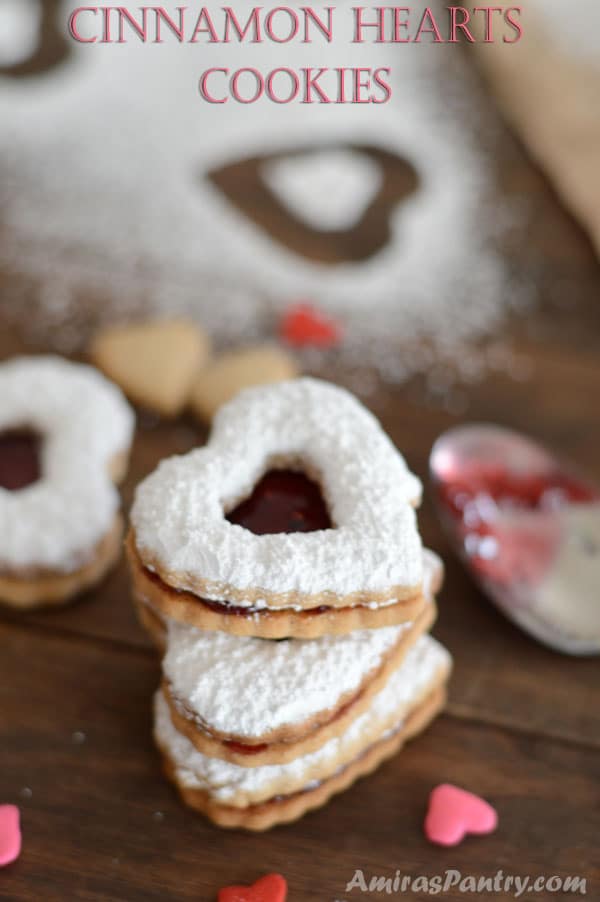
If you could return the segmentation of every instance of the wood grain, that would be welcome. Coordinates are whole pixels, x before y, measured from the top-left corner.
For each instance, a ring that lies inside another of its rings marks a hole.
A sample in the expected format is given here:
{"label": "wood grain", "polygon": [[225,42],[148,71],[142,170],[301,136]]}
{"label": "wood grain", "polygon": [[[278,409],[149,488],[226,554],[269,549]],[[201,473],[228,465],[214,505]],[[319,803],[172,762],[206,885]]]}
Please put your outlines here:
{"label": "wood grain", "polygon": [[[148,653],[53,635],[32,627],[0,627],[0,697],[2,701],[0,799],[21,805],[25,841],[22,859],[0,875],[0,893],[2,900],[165,900],[214,900],[217,888],[232,881],[252,881],[263,872],[276,869],[287,875],[291,900],[342,900],[345,886],[359,866],[369,875],[439,873],[454,867],[466,874],[493,875],[499,867],[508,873],[595,874],[585,852],[600,829],[598,800],[599,757],[594,750],[442,716],[431,729],[373,776],[297,824],[260,836],[220,831],[181,806],[171,788],[161,777],[158,757],[150,739],[150,699],[159,677],[157,662]],[[451,852],[429,846],[420,832],[425,802],[433,781],[442,779],[473,787],[495,802],[500,814],[500,829],[494,836],[471,840]],[[73,742],[75,731],[85,733],[85,743]],[[23,786],[32,790],[29,800],[21,796]]]}
{"label": "wood grain", "polygon": [[[372,777],[298,824],[256,837],[219,831],[182,807],[161,774],[150,736],[150,699],[159,677],[158,662],[133,614],[124,562],[99,589],[65,610],[20,616],[4,610],[0,615],[0,802],[18,802],[23,812],[24,850],[21,860],[0,873],[0,898],[5,902],[214,900],[221,884],[251,881],[269,870],[281,870],[290,882],[289,902],[384,897],[344,892],[346,883],[359,866],[367,875],[438,874],[450,866],[469,874],[580,874],[588,878],[588,899],[600,898],[597,858],[600,721],[598,661],[569,659],[543,649],[506,622],[474,587],[449,550],[427,499],[419,517],[424,539],[446,559],[448,572],[435,632],[452,650],[456,661],[448,711],[430,731]],[[468,408],[455,417],[431,404],[417,381],[401,388],[379,388],[367,401],[418,473],[426,478],[429,449],[441,431],[464,420],[491,420],[525,430],[576,460],[600,481],[600,273],[590,245],[516,142],[500,128],[494,148],[501,188],[509,197],[526,198],[531,220],[526,240],[509,251],[516,266],[530,277],[542,299],[538,310],[508,323],[504,333],[531,365],[530,378],[520,383],[498,373],[464,390]],[[450,780],[483,794],[498,807],[501,822],[497,833],[446,852],[425,843],[421,828],[428,791],[440,780]],[[190,420],[165,426],[142,415],[123,499],[127,509],[136,483],[166,455],[184,451],[205,439],[205,433]],[[25,349],[16,330],[0,323],[0,359]],[[318,373],[344,383],[351,374],[327,363]],[[86,735],[81,745],[71,738],[78,730]],[[0,293],[12,277],[0,275]],[[466,898],[452,891],[444,899]]]}

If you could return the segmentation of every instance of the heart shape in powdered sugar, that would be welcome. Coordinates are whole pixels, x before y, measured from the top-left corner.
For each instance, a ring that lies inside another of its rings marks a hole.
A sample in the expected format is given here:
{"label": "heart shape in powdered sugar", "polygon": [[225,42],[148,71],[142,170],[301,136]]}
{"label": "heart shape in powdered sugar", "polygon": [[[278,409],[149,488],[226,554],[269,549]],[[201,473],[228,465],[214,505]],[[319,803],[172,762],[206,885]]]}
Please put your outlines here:
{"label": "heart shape in powdered sugar", "polygon": [[[422,548],[413,507],[420,499],[421,485],[374,417],[346,390],[317,379],[305,378],[245,390],[217,413],[208,445],[184,456],[168,459],[138,487],[132,513],[136,545],[144,564],[157,572],[165,582],[215,600],[267,604],[273,607],[353,604],[419,596],[423,575]],[[226,514],[251,493],[267,470],[280,467],[301,469],[318,482],[327,503],[333,528],[309,532],[258,535],[228,520]]]}
{"label": "heart shape in powdered sugar", "polygon": [[334,232],[351,228],[359,222],[379,191],[383,176],[381,169],[369,154],[357,149],[316,147],[303,152],[279,155],[265,162],[261,168],[262,179],[278,201],[300,222],[320,232]]}
{"label": "heart shape in powdered sugar", "polygon": [[[370,259],[390,243],[390,220],[398,205],[410,199],[418,187],[419,180],[415,165],[398,154],[376,145],[336,142],[317,146],[293,147],[288,150],[244,158],[211,170],[208,174],[210,180],[236,208],[267,232],[269,236],[303,257],[327,264]],[[253,190],[241,192],[237,189],[241,181]],[[350,193],[351,199],[337,196],[341,190]],[[334,207],[338,207],[338,216],[331,216]]]}
{"label": "heart shape in powdered sugar", "polygon": [[218,902],[285,902],[287,895],[287,883],[281,875],[271,874],[260,879],[251,886],[232,886],[221,889],[218,896]]}

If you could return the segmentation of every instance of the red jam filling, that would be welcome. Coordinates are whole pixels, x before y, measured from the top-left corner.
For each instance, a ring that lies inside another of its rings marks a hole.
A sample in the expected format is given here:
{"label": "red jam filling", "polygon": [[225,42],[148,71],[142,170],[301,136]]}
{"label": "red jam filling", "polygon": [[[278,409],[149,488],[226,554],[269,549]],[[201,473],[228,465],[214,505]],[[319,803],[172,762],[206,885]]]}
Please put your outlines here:
{"label": "red jam filling", "polygon": [[[276,609],[255,608],[201,598],[200,601],[207,607],[217,613],[238,616],[247,616],[257,612],[264,616],[276,611]],[[302,616],[307,617],[316,614],[324,614],[330,611],[331,607],[327,605],[321,605],[316,607],[296,612]]]}
{"label": "red jam filling", "polygon": [[238,742],[230,740],[225,740],[223,745],[232,751],[238,754],[250,756],[265,751],[270,746],[266,743],[254,745],[248,745]]}
{"label": "red jam filling", "polygon": [[283,533],[308,532],[332,528],[331,520],[324,500],[319,485],[302,473],[289,470],[271,470],[265,474],[255,487],[252,494],[227,515],[229,522],[240,525],[258,535]]}
{"label": "red jam filling", "polygon": [[554,510],[567,504],[582,503],[590,503],[599,500],[599,495],[596,489],[579,479],[557,470],[541,474],[519,475],[499,467],[495,468],[480,467],[474,468],[439,487],[443,500],[454,516],[465,519],[465,512],[473,512],[469,505],[475,501],[491,500],[499,513],[519,510],[540,511]]}
{"label": "red jam filling", "polygon": [[[250,756],[268,749],[271,745],[267,743],[253,745],[249,745],[231,740],[224,740],[223,745],[232,751],[242,755]],[[353,696],[353,697],[337,710],[333,716],[321,726],[332,723],[341,718],[356,702],[364,692],[360,691]]]}
{"label": "red jam filling", "polygon": [[553,556],[557,537],[553,518],[536,519],[535,523],[518,515],[553,513],[571,504],[586,504],[600,501],[598,490],[582,479],[557,469],[540,473],[518,474],[500,466],[480,466],[470,467],[444,482],[437,483],[437,491],[441,503],[455,523],[471,564],[481,575],[501,584],[508,584],[515,581],[534,582],[544,572]]}
{"label": "red jam filling", "polygon": [[11,491],[16,491],[26,488],[39,480],[41,476],[41,437],[30,429],[15,429],[0,433],[0,488]]}
{"label": "red jam filling", "polygon": [[[241,526],[258,535],[282,533],[307,532],[333,528],[332,522],[319,485],[301,472],[289,470],[271,470],[266,473],[254,488],[252,494],[226,515],[228,521]],[[245,617],[253,614],[258,609],[201,598],[202,604],[216,613]],[[330,610],[328,606],[322,605],[304,612],[303,615],[324,614]],[[146,569],[146,577],[160,583],[160,577]],[[269,612],[260,609],[260,613],[267,616]]]}

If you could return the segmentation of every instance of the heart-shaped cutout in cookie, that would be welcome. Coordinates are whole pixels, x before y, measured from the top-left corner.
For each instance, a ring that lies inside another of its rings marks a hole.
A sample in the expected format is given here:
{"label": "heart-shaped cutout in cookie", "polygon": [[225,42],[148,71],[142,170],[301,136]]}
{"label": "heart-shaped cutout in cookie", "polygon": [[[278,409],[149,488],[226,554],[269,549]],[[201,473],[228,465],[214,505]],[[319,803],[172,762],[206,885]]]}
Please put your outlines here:
{"label": "heart-shaped cutout in cookie", "polygon": [[285,902],[287,895],[287,884],[284,878],[278,874],[270,874],[261,878],[251,886],[232,886],[221,889],[218,896],[218,902]]}
{"label": "heart-shaped cutout in cookie", "polygon": [[496,828],[498,820],[496,811],[488,802],[476,795],[452,784],[441,784],[432,791],[429,801],[429,806],[424,826],[426,836],[433,843],[445,846],[453,846],[459,844],[466,835],[471,834],[479,835],[493,832]]}
{"label": "heart-shaped cutout in cookie", "polygon": [[41,437],[36,431],[21,428],[0,431],[0,488],[10,491],[18,491],[31,485],[38,481],[41,475]]}
{"label": "heart-shaped cutout in cookie", "polygon": [[226,516],[229,522],[238,524],[258,535],[299,532],[308,532],[331,528],[331,520],[319,486],[304,474],[288,470],[272,470],[267,473],[254,488],[253,493]]}
{"label": "heart-shaped cutout in cookie", "polygon": [[0,805],[0,867],[6,866],[17,859],[21,850],[21,835],[19,809],[13,805],[5,804],[7,805]]}

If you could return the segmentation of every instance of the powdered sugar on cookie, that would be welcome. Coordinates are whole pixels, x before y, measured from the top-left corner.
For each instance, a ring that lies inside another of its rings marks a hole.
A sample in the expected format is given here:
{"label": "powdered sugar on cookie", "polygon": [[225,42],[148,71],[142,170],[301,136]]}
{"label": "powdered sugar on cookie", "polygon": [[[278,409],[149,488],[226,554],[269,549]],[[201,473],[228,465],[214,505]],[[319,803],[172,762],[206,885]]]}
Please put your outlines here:
{"label": "powdered sugar on cookie", "polygon": [[128,453],[134,426],[133,414],[119,390],[92,368],[49,356],[18,358],[0,366],[0,434],[15,429],[29,429],[41,437],[41,479],[17,493],[0,489],[0,569],[17,572],[28,569],[68,572],[82,566],[91,555],[95,546],[110,529],[119,506],[119,497],[109,473],[110,467],[120,456]]}
{"label": "powdered sugar on cookie", "polygon": [[[186,716],[192,716],[203,726],[220,733],[255,740],[286,725],[303,723],[318,714],[335,709],[341,699],[359,691],[370,674],[374,673],[412,625],[408,623],[375,630],[357,630],[344,635],[326,635],[316,639],[275,642],[253,637],[242,637],[219,631],[207,632],[167,618],[167,649],[162,666],[173,700]],[[424,559],[424,587],[431,600],[431,584],[441,565],[436,555],[428,551]]]}
{"label": "powdered sugar on cookie", "polygon": [[450,655],[436,641],[427,636],[419,639],[407,655],[402,665],[392,676],[383,690],[376,695],[368,711],[358,717],[340,737],[333,738],[318,750],[283,765],[270,765],[246,768],[215,758],[210,758],[196,750],[190,741],[176,730],[171,721],[167,704],[161,693],[157,693],[155,700],[155,735],[159,746],[175,764],[177,780],[185,787],[205,790],[214,798],[231,805],[241,806],[257,803],[280,793],[291,793],[303,789],[313,780],[325,779],[357,756],[367,746],[381,738],[387,730],[398,728],[413,706],[448,673],[451,663]]}
{"label": "powdered sugar on cookie", "polygon": [[[217,414],[209,445],[187,455],[166,460],[138,488],[132,514],[137,549],[145,565],[156,570],[167,583],[218,600],[238,601],[265,598],[270,607],[324,603],[338,605],[379,595],[381,600],[420,591],[423,576],[421,546],[412,505],[420,499],[421,485],[374,417],[346,390],[315,379],[305,378],[244,391]],[[249,494],[269,466],[281,465],[301,467],[319,479],[335,528],[306,533],[258,535],[227,521],[224,513]]]}
{"label": "powdered sugar on cookie", "polygon": [[403,625],[374,630],[355,631],[343,636],[325,636],[312,640],[287,640],[276,642],[249,637],[241,637],[215,631],[208,633],[171,620],[168,631],[168,650],[163,662],[163,671],[170,683],[170,690],[176,702],[210,728],[222,733],[255,739],[287,724],[300,724],[317,714],[335,708],[344,695],[356,692],[369,674],[377,669],[408,627]]}

